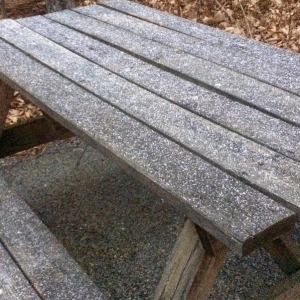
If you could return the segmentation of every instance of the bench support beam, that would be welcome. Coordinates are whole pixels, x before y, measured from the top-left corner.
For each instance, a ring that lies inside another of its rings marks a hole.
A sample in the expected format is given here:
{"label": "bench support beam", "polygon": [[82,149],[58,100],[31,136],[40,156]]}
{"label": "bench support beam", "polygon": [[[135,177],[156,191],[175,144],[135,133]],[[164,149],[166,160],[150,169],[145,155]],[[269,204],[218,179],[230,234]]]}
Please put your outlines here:
{"label": "bench support beam", "polygon": [[0,138],[0,158],[2,158],[16,153],[22,151],[29,149],[36,146],[58,140],[65,139],[74,136],[74,134],[49,117],[41,116],[43,117],[38,117],[10,126],[4,128],[2,135]]}
{"label": "bench support beam", "polygon": [[166,268],[155,294],[154,300],[197,300],[201,300],[208,299],[217,275],[227,256],[227,248],[221,243],[194,224],[191,220],[187,219],[181,232],[177,240]]}
{"label": "bench support beam", "polygon": [[294,274],[296,272],[300,269],[300,251],[299,247],[292,239],[290,232],[282,235],[275,239],[268,241],[264,243],[264,247],[270,254],[274,260],[279,266],[282,270],[284,272],[288,275]]}
{"label": "bench support beam", "polygon": [[6,118],[9,110],[10,104],[12,100],[14,92],[14,90],[4,82],[0,80],[0,138],[2,134],[2,133],[5,123]]}

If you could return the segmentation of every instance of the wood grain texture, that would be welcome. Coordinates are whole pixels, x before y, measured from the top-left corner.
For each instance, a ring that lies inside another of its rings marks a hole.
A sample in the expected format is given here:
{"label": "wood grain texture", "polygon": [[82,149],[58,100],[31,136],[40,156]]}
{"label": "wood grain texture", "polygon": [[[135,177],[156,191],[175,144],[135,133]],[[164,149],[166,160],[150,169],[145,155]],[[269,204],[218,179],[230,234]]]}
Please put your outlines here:
{"label": "wood grain texture", "polygon": [[299,246],[294,242],[289,234],[285,234],[273,240],[269,240],[264,244],[264,248],[270,253],[274,260],[279,266],[287,275],[291,275],[300,269],[300,251]]}
{"label": "wood grain texture", "polygon": [[19,23],[40,34],[60,45],[86,58],[104,68],[132,82],[185,109],[259,143],[275,151],[300,162],[300,151],[295,151],[299,146],[300,128],[291,125],[285,122],[270,116],[250,107],[208,90],[196,84],[192,83],[143,61],[117,49],[84,34],[41,16],[17,20]]}
{"label": "wood grain texture", "polygon": [[[95,36],[102,41],[111,45],[158,67],[190,81],[227,96],[234,100],[255,108],[261,111],[295,125],[300,126],[300,116],[299,118],[300,107],[299,96],[255,79],[209,61],[185,52],[179,49],[170,47],[131,32],[127,30],[102,21],[101,15],[95,16],[93,12],[94,7],[76,9],[77,16],[75,12],[67,11],[46,15],[51,19],[59,22],[68,26]],[[92,18],[86,17],[92,14]],[[165,35],[165,39],[170,38]],[[98,23],[95,18],[99,19]]]}
{"label": "wood grain texture", "polygon": [[0,79],[0,139],[2,134],[2,133],[7,115],[9,110],[9,108],[13,95],[14,92],[12,88]]}
{"label": "wood grain texture", "polygon": [[300,209],[300,163],[279,154],[241,136],[217,125],[161,98],[119,77],[46,39],[11,20],[4,20],[0,29],[0,36],[35,58],[39,61],[60,73],[92,93],[165,136],[188,149],[229,174],[235,177],[295,210]]}
{"label": "wood grain texture", "polygon": [[183,228],[176,242],[168,263],[155,294],[154,300],[201,300],[208,299],[217,275],[227,256],[227,248],[212,237],[204,242],[206,247],[214,248],[214,254],[211,253],[203,248],[196,228],[193,222],[190,219],[186,220]]}
{"label": "wood grain texture", "polygon": [[245,52],[230,48],[219,47],[207,41],[199,39],[189,35],[154,24],[145,20],[130,16],[122,11],[120,12],[113,9],[109,9],[109,2],[107,7],[99,3],[100,8],[81,8],[77,10],[83,12],[87,12],[89,16],[95,17],[100,20],[125,29],[129,31],[173,48],[179,49],[200,58],[202,58],[217,64],[267,83],[300,95],[300,80],[299,78],[300,72],[293,72],[293,69],[288,72],[284,71],[272,62],[268,62]]}
{"label": "wood grain texture", "polygon": [[186,296],[192,284],[194,278],[198,270],[204,251],[199,239],[196,229],[192,221],[190,219],[186,220],[182,230],[177,239],[166,267],[156,291],[154,299],[157,300],[186,299]]}
{"label": "wood grain texture", "polygon": [[198,270],[186,299],[189,300],[201,300],[208,299],[212,290],[214,284],[217,276],[227,257],[228,250],[229,249],[217,240],[211,237],[210,242],[212,245],[210,246],[214,248],[214,255],[205,250],[205,252]]}
{"label": "wood grain texture", "polygon": [[162,27],[168,28],[186,35],[194,37],[200,40],[206,41],[223,50],[223,55],[227,52],[244,53],[250,57],[254,57],[259,59],[268,63],[268,69],[274,65],[288,73],[294,71],[299,74],[299,69],[300,59],[298,54],[291,51],[287,51],[277,47],[248,38],[232,34],[228,32],[199,23],[193,22],[184,18],[181,18],[165,12],[152,9],[152,8],[129,1],[121,0],[111,0],[107,1],[101,1],[100,5],[104,5],[107,7],[112,8],[138,18],[158,25]]}
{"label": "wood grain texture", "polygon": [[39,145],[51,142],[56,140],[65,139],[73,136],[73,134],[51,118],[39,117],[32,119],[4,128],[2,136],[0,139],[0,158],[14,154],[21,151],[26,150]]}
{"label": "wood grain texture", "polygon": [[246,254],[259,247],[261,238],[266,235],[277,235],[293,226],[296,215],[272,200],[207,163],[197,156],[153,130],[93,95],[4,42],[0,42],[0,48],[3,55],[0,61],[1,77],[11,84],[50,116],[90,144],[101,151],[116,162],[133,176],[142,181],[161,196],[180,209],[211,234],[217,237],[236,252],[242,254]]}
{"label": "wood grain texture", "polygon": [[44,300],[85,300],[89,299],[102,300],[108,299],[104,295],[82,270],[76,262],[70,256],[65,249],[56,239],[19,196],[7,186],[6,182],[0,176],[0,238],[2,243],[13,257],[22,271],[30,281],[40,298]]}
{"label": "wood grain texture", "polygon": [[41,300],[41,299],[32,287],[10,255],[3,246],[1,242],[1,236],[0,238],[0,298],[7,300]]}

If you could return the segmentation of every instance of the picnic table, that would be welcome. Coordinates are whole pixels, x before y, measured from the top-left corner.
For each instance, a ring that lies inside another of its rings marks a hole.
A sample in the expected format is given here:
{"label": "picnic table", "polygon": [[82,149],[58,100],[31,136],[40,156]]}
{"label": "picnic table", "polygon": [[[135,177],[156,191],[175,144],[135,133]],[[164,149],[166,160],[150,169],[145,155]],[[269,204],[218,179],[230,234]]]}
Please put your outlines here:
{"label": "picnic table", "polygon": [[[155,299],[207,299],[219,270],[223,264],[229,249],[241,255],[246,255],[263,246],[287,274],[295,274],[300,269],[299,250],[289,235],[300,209],[300,55],[160,12],[132,2],[113,0],[89,6],[24,19],[0,21],[0,130],[3,126],[14,89],[18,90],[56,121],[116,162],[130,174],[144,183],[187,216],[187,221],[178,239],[155,295]],[[284,284],[273,290],[272,299],[293,299],[300,287]]]}

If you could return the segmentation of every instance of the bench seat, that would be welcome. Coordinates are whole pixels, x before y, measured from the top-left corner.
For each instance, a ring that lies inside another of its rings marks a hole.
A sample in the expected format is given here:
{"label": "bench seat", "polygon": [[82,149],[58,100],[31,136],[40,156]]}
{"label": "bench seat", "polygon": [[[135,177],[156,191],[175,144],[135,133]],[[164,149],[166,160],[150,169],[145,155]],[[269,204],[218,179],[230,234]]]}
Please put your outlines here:
{"label": "bench seat", "polygon": [[8,187],[4,180],[0,179],[0,298],[7,300],[41,300],[104,300],[108,299],[97,287],[82,270],[76,262],[70,256],[64,248],[37,217],[20,197]]}

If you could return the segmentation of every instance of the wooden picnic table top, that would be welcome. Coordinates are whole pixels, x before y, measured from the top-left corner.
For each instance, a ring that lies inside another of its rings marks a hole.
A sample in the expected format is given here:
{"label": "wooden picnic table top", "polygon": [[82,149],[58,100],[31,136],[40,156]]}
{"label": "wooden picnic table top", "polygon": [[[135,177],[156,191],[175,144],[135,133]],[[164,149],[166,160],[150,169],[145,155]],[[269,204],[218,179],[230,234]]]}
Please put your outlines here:
{"label": "wooden picnic table top", "polygon": [[0,79],[20,91],[53,118],[117,162],[129,172],[153,188],[164,198],[176,205],[197,224],[212,234],[238,253],[245,254],[251,252],[265,235],[277,232],[293,223],[300,208],[300,55],[286,51],[160,12],[132,2],[113,0],[90,6],[25,19],[0,21]]}

